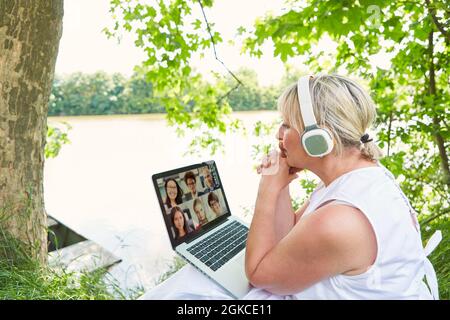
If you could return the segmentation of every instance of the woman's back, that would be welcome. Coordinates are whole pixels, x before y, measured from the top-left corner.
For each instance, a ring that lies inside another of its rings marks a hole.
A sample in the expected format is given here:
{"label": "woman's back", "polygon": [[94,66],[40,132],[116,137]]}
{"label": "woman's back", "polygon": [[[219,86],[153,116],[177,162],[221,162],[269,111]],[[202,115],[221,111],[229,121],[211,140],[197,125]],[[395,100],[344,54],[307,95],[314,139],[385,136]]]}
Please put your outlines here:
{"label": "woman's back", "polygon": [[339,275],[328,278],[293,296],[300,299],[430,299],[431,295],[422,280],[425,272],[424,265],[425,257],[415,213],[408,201],[388,170],[381,166],[357,169],[342,175],[327,187],[320,187],[312,194],[309,205],[303,214],[302,218],[315,211],[319,207],[335,201],[339,204],[344,204],[355,207],[361,211],[368,219],[374,231],[377,241],[377,256],[374,264],[365,272],[356,276]]}

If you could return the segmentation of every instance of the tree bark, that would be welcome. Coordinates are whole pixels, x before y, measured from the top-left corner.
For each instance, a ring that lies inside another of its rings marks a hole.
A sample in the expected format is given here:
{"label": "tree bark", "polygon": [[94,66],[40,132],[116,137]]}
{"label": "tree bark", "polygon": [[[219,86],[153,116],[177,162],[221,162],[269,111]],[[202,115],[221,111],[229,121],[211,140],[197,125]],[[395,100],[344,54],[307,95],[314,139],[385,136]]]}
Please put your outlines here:
{"label": "tree bark", "polygon": [[3,234],[7,233],[27,245],[27,251],[42,262],[46,261],[47,245],[46,215],[44,206],[43,187],[44,148],[46,139],[48,104],[54,73],[60,38],[62,34],[63,0],[0,0],[0,227]]}

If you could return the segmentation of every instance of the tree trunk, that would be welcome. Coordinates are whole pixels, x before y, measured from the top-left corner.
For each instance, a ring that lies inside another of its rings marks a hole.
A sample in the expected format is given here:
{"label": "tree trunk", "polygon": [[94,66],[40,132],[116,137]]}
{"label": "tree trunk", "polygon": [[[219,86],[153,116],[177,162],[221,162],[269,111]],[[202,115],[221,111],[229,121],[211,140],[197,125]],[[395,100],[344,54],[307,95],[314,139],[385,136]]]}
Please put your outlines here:
{"label": "tree trunk", "polygon": [[[27,252],[42,262],[46,262],[47,246],[46,216],[44,207],[43,188],[44,147],[46,139],[48,104],[53,78],[60,37],[62,33],[63,0],[0,0],[0,229],[2,235],[8,234],[26,245]],[[4,241],[4,236],[0,241]]]}
{"label": "tree trunk", "polygon": [[[450,188],[450,172],[449,161],[445,147],[445,143],[443,138],[439,131],[440,129],[440,122],[435,112],[433,116],[434,136],[436,143],[438,147],[442,171],[443,171],[443,180],[446,185]],[[437,92],[435,78],[435,71],[433,59],[434,53],[433,34],[433,30],[429,33],[428,42],[428,47],[430,63],[429,68],[429,83],[428,94],[434,98]]]}

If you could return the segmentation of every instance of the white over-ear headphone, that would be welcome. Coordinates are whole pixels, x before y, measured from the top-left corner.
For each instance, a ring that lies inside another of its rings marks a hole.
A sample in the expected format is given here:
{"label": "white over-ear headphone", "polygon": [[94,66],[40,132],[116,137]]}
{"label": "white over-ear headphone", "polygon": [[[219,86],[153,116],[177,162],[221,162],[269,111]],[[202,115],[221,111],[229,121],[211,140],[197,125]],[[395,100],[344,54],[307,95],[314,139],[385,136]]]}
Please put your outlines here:
{"label": "white over-ear headphone", "polygon": [[330,153],[333,149],[333,140],[331,134],[327,129],[321,128],[318,125],[314,114],[311,100],[309,83],[311,75],[301,77],[298,81],[297,88],[300,110],[305,130],[301,136],[302,145],[308,154],[313,157],[322,157]]}

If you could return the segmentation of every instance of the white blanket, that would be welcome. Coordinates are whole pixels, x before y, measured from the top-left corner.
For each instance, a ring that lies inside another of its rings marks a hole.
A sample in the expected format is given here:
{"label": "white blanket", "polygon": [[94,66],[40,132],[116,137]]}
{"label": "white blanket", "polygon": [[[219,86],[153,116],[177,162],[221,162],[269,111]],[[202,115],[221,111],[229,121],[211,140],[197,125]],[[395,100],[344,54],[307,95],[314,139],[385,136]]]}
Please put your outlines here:
{"label": "white blanket", "polygon": [[[150,290],[138,299],[141,300],[221,300],[225,300],[234,299],[228,293],[217,284],[198,271],[191,265],[186,265],[171,277]],[[267,291],[262,289],[253,288],[242,300],[279,300],[292,299],[292,296],[280,296],[272,294]]]}

